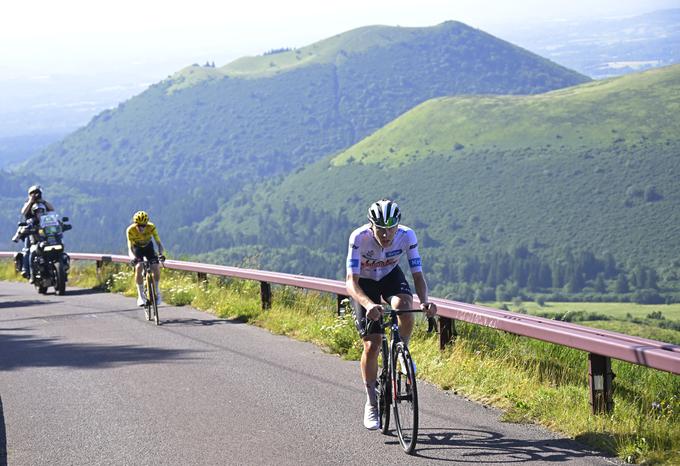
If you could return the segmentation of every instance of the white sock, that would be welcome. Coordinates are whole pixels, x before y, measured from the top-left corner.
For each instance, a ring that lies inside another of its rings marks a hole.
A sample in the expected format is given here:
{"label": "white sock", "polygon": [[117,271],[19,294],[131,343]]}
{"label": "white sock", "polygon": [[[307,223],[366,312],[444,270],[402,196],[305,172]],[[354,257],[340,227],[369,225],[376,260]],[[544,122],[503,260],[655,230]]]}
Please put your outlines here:
{"label": "white sock", "polygon": [[144,287],[143,284],[137,284],[136,287],[137,285],[138,296],[143,299],[145,299]]}

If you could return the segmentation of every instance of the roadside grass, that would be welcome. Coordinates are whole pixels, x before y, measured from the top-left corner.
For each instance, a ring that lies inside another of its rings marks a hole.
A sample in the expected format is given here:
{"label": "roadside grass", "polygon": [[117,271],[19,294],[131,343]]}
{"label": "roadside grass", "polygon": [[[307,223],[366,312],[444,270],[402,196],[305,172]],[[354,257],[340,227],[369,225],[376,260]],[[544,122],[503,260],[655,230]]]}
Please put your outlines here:
{"label": "roadside grass", "polygon": [[662,305],[645,305],[633,303],[552,302],[548,302],[541,305],[534,302],[505,302],[485,303],[486,306],[505,309],[515,312],[530,314],[558,320],[573,322],[583,325],[680,345],[680,304]]}
{"label": "roadside grass", "polygon": [[564,314],[570,312],[600,313],[618,319],[625,319],[629,315],[634,318],[644,318],[655,312],[659,312],[667,319],[676,320],[680,321],[680,304],[660,305],[655,305],[619,302],[605,302],[601,303],[589,302],[545,302],[542,306],[535,302],[529,301],[526,302],[519,301],[515,302],[496,302],[483,304],[492,307],[499,308],[504,305],[510,310],[514,312],[520,312],[524,311],[535,315],[543,313],[547,313]]}
{"label": "roadside grass", "polygon": [[[418,365],[418,377],[471,400],[498,407],[504,411],[503,419],[507,422],[537,423],[632,463],[649,464],[680,464],[680,377],[612,359],[612,368],[615,373],[614,412],[609,415],[593,415],[590,410],[587,380],[587,353],[461,322],[456,322],[458,335],[455,342],[441,353],[437,337],[426,333],[424,324],[417,327],[410,346]],[[222,318],[234,319],[263,327],[272,332],[315,343],[347,359],[359,359],[361,346],[350,316],[337,317],[335,296],[287,287],[274,286],[272,308],[266,311],[261,310],[258,282],[210,276],[200,283],[193,274],[164,270],[161,285],[165,302],[176,305],[187,305],[213,313]],[[107,263],[98,277],[91,265],[76,263],[72,268],[69,285],[101,288],[131,296],[135,294],[131,268]],[[8,260],[0,269],[0,279],[13,279],[14,273]]]}

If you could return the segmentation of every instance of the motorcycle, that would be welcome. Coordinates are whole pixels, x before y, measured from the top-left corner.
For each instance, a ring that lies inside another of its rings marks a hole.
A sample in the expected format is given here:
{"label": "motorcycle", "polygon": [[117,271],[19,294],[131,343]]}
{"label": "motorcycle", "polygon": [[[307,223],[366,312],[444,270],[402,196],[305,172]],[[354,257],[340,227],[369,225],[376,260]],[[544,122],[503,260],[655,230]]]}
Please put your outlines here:
{"label": "motorcycle", "polygon": [[[31,221],[18,223],[18,229],[12,240],[16,242],[30,236],[31,245],[29,250],[30,264],[34,285],[40,294],[46,294],[48,287],[54,287],[57,295],[64,295],[71,260],[64,250],[63,237],[64,232],[72,229],[72,225],[67,224],[69,217],[60,218],[54,211],[40,215],[39,223]],[[22,267],[23,255],[27,252],[23,251],[15,254],[14,258],[16,271],[20,272]]]}

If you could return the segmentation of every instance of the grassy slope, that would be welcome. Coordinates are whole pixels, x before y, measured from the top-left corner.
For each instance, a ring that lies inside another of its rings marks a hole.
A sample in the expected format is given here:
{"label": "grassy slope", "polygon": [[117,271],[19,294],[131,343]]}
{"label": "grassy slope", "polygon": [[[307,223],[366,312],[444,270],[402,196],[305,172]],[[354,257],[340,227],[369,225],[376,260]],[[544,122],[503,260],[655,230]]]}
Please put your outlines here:
{"label": "grassy slope", "polygon": [[409,161],[409,157],[456,151],[456,143],[465,146],[458,149],[462,153],[478,150],[540,148],[548,153],[555,149],[564,150],[594,149],[620,146],[624,148],[647,142],[664,143],[668,140],[677,140],[680,128],[680,64],[614,79],[599,81],[532,96],[471,96],[434,99],[422,104],[333,159],[332,165],[343,165],[353,161],[368,164],[382,163],[392,166]]}
{"label": "grassy slope", "polygon": [[[587,84],[538,96],[512,97],[469,97],[434,99],[412,110],[347,151],[290,175],[279,184],[266,185],[225,206],[218,215],[203,222],[205,231],[239,232],[251,236],[266,229],[291,232],[286,236],[264,235],[259,239],[273,248],[277,244],[264,242],[285,239],[286,248],[303,240],[310,249],[326,251],[326,274],[341,277],[343,248],[351,227],[363,221],[367,204],[377,198],[391,196],[401,203],[406,225],[426,226],[432,240],[423,251],[431,270],[449,258],[509,249],[520,243],[541,245],[540,254],[559,255],[565,247],[612,253],[622,265],[634,261],[670,266],[680,249],[680,188],[676,180],[680,167],[680,121],[677,117],[680,100],[680,65],[607,81]],[[334,222],[330,232],[318,226],[310,229],[296,225],[287,214],[291,206],[318,214],[321,222]],[[645,199],[645,193],[654,187],[660,199]],[[309,193],[323,193],[323,204]],[[432,279],[442,280],[433,269]],[[466,146],[457,151],[456,143]]]}

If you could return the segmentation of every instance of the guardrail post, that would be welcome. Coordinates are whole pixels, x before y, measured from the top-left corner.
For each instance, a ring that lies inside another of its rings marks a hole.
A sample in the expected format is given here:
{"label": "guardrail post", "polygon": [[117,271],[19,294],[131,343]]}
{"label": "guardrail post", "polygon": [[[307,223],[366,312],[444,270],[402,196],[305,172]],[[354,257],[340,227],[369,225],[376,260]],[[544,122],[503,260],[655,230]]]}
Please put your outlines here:
{"label": "guardrail post", "polygon": [[444,350],[447,345],[453,342],[454,339],[457,334],[455,328],[455,321],[451,319],[445,317],[439,316],[438,322],[438,331],[440,338],[440,350]]}
{"label": "guardrail post", "polygon": [[197,280],[199,284],[205,284],[207,281],[207,273],[203,272],[197,272]]}
{"label": "guardrail post", "polygon": [[262,306],[263,311],[271,308],[271,287],[270,283],[266,282],[260,282],[260,290]]}
{"label": "guardrail post", "polygon": [[345,299],[349,300],[349,297],[344,295],[336,295],[337,301],[337,315],[340,316],[346,313],[347,308],[344,302],[343,302]]}
{"label": "guardrail post", "polygon": [[613,389],[612,382],[615,376],[611,369],[611,358],[592,353],[589,353],[588,359],[589,361],[589,378],[590,394],[592,410],[593,414],[604,414],[612,412],[614,404],[612,394]]}
{"label": "guardrail post", "polygon": [[103,266],[103,261],[99,260],[97,260],[96,263],[96,276],[98,280],[101,280],[101,270]]}

